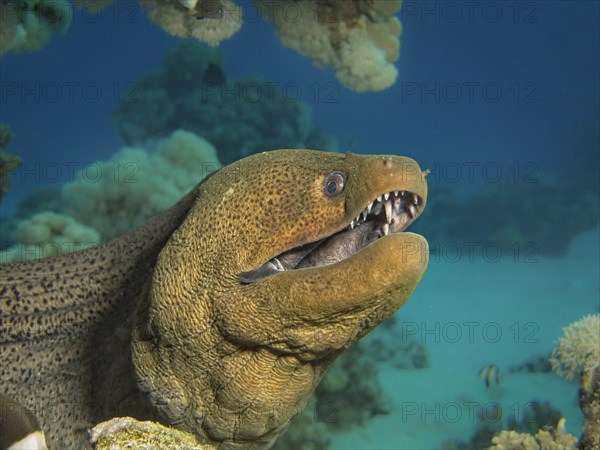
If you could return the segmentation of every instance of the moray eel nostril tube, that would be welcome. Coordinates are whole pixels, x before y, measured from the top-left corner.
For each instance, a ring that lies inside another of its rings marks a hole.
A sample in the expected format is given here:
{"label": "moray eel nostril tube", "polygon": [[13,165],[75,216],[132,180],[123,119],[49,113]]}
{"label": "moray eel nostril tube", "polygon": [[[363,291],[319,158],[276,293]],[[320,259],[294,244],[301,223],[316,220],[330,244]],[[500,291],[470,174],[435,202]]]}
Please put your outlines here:
{"label": "moray eel nostril tube", "polygon": [[0,278],[0,304],[1,392],[23,404],[38,417],[50,448],[80,447],[87,445],[85,430],[97,422],[122,415],[155,420],[195,434],[199,439],[225,449],[270,447],[303,405],[335,358],[404,304],[422,277],[429,259],[425,238],[403,230],[422,213],[428,196],[425,176],[412,159],[394,156],[367,156],[303,150],[280,150],[249,156],[210,175],[175,206],[132,233],[92,249],[55,258],[3,266]]}

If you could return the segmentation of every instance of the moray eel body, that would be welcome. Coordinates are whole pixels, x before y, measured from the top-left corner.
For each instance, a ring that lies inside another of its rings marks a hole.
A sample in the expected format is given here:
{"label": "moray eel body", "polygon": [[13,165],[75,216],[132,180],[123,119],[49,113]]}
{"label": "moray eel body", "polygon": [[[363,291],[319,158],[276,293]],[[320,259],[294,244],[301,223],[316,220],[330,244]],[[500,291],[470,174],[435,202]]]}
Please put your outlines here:
{"label": "moray eel body", "polygon": [[408,298],[423,275],[428,261],[427,243],[422,237],[403,230],[424,210],[427,194],[426,179],[413,159],[394,156],[366,156],[303,150],[280,150],[251,156],[211,174],[178,204],[138,230],[93,249],[49,259],[3,266],[0,280],[1,392],[21,403],[39,419],[50,448],[86,447],[86,430],[99,421],[122,415],[155,420],[195,434],[198,439],[224,449],[270,447],[301,409],[331,363],[353,343],[398,309]]}

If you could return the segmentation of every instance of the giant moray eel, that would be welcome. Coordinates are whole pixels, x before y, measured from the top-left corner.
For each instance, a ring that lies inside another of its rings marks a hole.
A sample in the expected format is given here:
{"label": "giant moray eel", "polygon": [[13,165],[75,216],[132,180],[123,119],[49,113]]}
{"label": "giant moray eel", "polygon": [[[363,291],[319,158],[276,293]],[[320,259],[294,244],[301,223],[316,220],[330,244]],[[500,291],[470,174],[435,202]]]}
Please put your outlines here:
{"label": "giant moray eel", "polygon": [[134,232],[92,249],[59,257],[2,266],[0,280],[1,392],[21,403],[38,417],[51,448],[84,448],[87,444],[86,430],[99,421],[122,415],[154,420],[195,434],[198,439],[224,449],[269,447],[286,429],[292,417],[300,411],[333,360],[404,304],[420,280],[428,263],[427,243],[421,236],[403,231],[423,211],[428,193],[424,175],[414,160],[395,156],[367,156],[303,150],[281,150],[250,156],[213,173],[173,207]]}

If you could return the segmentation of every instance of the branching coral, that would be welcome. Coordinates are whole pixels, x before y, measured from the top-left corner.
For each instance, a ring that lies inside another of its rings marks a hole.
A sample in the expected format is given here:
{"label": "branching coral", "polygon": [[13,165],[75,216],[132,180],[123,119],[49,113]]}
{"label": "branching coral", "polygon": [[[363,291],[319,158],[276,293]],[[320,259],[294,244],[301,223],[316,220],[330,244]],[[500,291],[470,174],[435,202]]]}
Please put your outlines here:
{"label": "branching coral", "polygon": [[331,66],[338,78],[345,86],[358,92],[371,91],[380,91],[389,87],[395,82],[398,72],[393,64],[398,58],[400,45],[401,23],[394,14],[400,10],[401,0],[297,0],[274,2],[267,0],[254,0],[264,17],[275,24],[277,34],[284,45],[310,58],[319,66]]}
{"label": "branching coral", "polygon": [[9,175],[21,165],[20,158],[15,155],[7,154],[3,151],[9,143],[13,136],[12,132],[4,124],[0,124],[0,199],[9,192],[10,184],[10,180]]}
{"label": "branching coral", "polygon": [[180,130],[174,132],[171,136],[158,144],[155,152],[150,153],[140,148],[125,147],[109,161],[101,162],[91,165],[78,174],[77,179],[63,188],[63,195],[66,212],[81,222],[98,230],[103,241],[124,234],[145,223],[151,218],[174,204],[205,176],[220,167],[214,148],[208,141],[190,132]]}
{"label": "branching coral", "polygon": [[0,1],[0,55],[9,52],[34,51],[44,46],[55,32],[66,32],[72,21],[72,9],[70,3],[66,0],[14,0],[14,1]]}
{"label": "branching coral", "polygon": [[185,38],[193,38],[214,46],[238,32],[242,24],[242,17],[241,8],[231,0],[140,0],[142,6],[146,9],[149,19],[161,27],[170,34]]}

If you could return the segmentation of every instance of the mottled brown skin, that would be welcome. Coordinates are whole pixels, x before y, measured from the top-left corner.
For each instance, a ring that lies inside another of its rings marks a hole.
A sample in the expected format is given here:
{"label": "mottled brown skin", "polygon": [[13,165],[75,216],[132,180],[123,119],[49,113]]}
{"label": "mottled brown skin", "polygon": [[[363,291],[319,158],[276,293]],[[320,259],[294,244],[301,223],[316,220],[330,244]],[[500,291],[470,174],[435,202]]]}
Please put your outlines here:
{"label": "mottled brown skin", "polygon": [[[399,308],[414,290],[427,266],[427,243],[421,236],[405,232],[385,236],[347,259],[331,265],[285,271],[248,284],[240,283],[238,275],[256,268],[286,250],[321,239],[345,228],[374,197],[391,190],[409,190],[426,199],[427,187],[417,163],[407,158],[301,151],[274,151],[242,159],[207,178],[176,206],[135,232],[98,248],[58,258],[3,267],[0,280],[2,372],[1,390],[31,409],[39,418],[51,448],[84,444],[86,427],[117,414],[154,419],[193,433],[220,448],[268,448],[287,427],[291,417],[301,409],[330,364],[354,342]],[[346,174],[345,190],[332,199],[323,194],[323,179],[334,170]]]}

